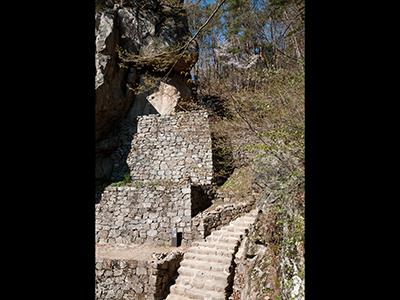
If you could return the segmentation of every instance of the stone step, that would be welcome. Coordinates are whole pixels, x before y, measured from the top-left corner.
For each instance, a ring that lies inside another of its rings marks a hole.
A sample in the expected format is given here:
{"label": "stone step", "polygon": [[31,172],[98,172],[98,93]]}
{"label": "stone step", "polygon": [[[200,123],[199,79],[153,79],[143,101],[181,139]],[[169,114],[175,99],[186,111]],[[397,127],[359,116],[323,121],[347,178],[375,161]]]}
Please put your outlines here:
{"label": "stone step", "polygon": [[238,221],[234,221],[228,225],[233,226],[238,227],[236,226],[243,227],[250,227],[250,225],[254,223],[254,220],[249,222],[247,222],[240,220],[236,220]]}
{"label": "stone step", "polygon": [[[176,280],[175,284],[178,285],[184,286],[187,285],[192,285],[193,280],[194,278],[194,274],[193,276],[190,274],[179,274],[178,278]],[[187,276],[190,275],[192,276]]]}
{"label": "stone step", "polygon": [[169,295],[178,295],[186,297],[189,299],[208,300],[225,300],[225,293],[223,292],[218,292],[199,289],[196,288],[192,286],[186,288],[178,285],[175,285],[171,287],[171,294]]}
{"label": "stone step", "polygon": [[180,265],[181,267],[186,266],[195,269],[203,270],[208,271],[223,272],[224,270],[229,271],[230,264],[231,260],[227,263],[221,263],[205,261],[201,261],[196,259],[187,259],[187,258],[182,261]]}
{"label": "stone step", "polygon": [[166,299],[167,300],[186,300],[190,299],[190,298],[177,294],[169,294]]}
{"label": "stone step", "polygon": [[219,256],[213,255],[204,255],[196,253],[185,253],[184,257],[182,262],[187,259],[191,260],[195,259],[199,261],[206,261],[210,263],[215,263],[230,264],[232,260],[232,257],[228,257],[217,255]]}
{"label": "stone step", "polygon": [[225,250],[207,247],[199,246],[196,246],[192,247],[186,252],[189,253],[204,255],[208,255],[226,257],[232,259],[233,251],[235,250]]}
{"label": "stone step", "polygon": [[218,281],[211,279],[205,279],[201,280],[194,278],[193,278],[190,283],[181,281],[182,282],[177,282],[176,285],[185,288],[189,288],[193,287],[204,291],[220,292],[224,293],[228,285],[228,284],[227,280],[223,281]]}
{"label": "stone step", "polygon": [[245,232],[249,230],[250,226],[237,225],[233,225],[233,226],[228,227],[225,229],[229,232],[237,232],[243,234],[241,235],[245,234]]}
{"label": "stone step", "polygon": [[231,232],[236,232],[245,233],[245,230],[249,228],[246,226],[228,226],[226,229],[226,231]]}
{"label": "stone step", "polygon": [[224,292],[228,284],[227,279],[225,280],[216,280],[212,278],[204,278],[192,277],[182,276],[180,275],[177,280],[176,282],[176,286],[179,286],[185,288],[189,288],[193,287],[198,289],[219,292]]}
{"label": "stone step", "polygon": [[251,222],[255,220],[255,216],[250,216],[247,215],[243,216],[238,218],[238,219],[246,221]]}
{"label": "stone step", "polygon": [[237,222],[241,221],[239,222],[245,222],[247,223],[254,222],[255,218],[256,217],[243,216],[242,217],[236,218],[237,219],[231,221],[231,223]]}
{"label": "stone step", "polygon": [[229,225],[234,224],[238,224],[240,223],[248,225],[254,222],[255,220],[255,218],[248,218],[244,219],[242,218],[238,218],[236,219],[232,221],[231,221]]}
{"label": "stone step", "polygon": [[230,243],[235,243],[240,240],[240,236],[238,237],[233,237],[221,235],[211,235],[207,237],[206,236],[206,241],[209,242],[213,242]]}
{"label": "stone step", "polygon": [[206,247],[214,249],[218,249],[225,250],[233,252],[234,249],[237,244],[238,240],[235,240],[237,241],[227,243],[221,242],[212,242],[202,241],[198,241],[194,243],[194,246]]}
{"label": "stone step", "polygon": [[199,300],[226,300],[225,290],[228,285],[229,270],[231,266],[233,258],[233,254],[239,243],[250,226],[255,220],[256,210],[241,217],[240,217],[218,230],[213,231],[204,241],[196,241],[185,253],[178,272],[179,275],[175,284],[170,288],[171,294],[165,299],[170,300],[198,299]]}
{"label": "stone step", "polygon": [[179,275],[177,281],[179,280],[180,275],[186,276],[189,277],[195,277],[192,279],[197,280],[202,279],[200,280],[210,279],[214,280],[218,282],[226,282],[229,274],[224,271],[217,272],[208,270],[209,271],[203,270],[201,270],[187,266],[183,266],[178,269],[178,271]]}
{"label": "stone step", "polygon": [[226,229],[222,229],[220,230],[212,232],[209,236],[206,237],[206,238],[210,236],[216,237],[220,237],[221,236],[226,237],[235,238],[239,240],[241,239],[243,234],[242,232],[238,232],[228,231]]}

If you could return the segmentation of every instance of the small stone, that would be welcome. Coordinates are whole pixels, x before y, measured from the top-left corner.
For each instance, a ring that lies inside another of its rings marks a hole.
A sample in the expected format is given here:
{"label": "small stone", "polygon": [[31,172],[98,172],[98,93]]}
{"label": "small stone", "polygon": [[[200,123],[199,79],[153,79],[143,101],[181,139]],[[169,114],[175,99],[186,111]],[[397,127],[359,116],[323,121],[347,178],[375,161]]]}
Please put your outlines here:
{"label": "small stone", "polygon": [[157,235],[157,230],[153,229],[152,229],[148,231],[147,232],[147,236],[152,237],[158,236]]}
{"label": "small stone", "polygon": [[149,278],[149,284],[151,285],[155,285],[157,281],[157,276],[153,275],[152,274]]}
{"label": "small stone", "polygon": [[107,230],[101,230],[98,235],[99,238],[101,239],[105,239],[107,238],[109,233],[108,232]]}
{"label": "small stone", "polygon": [[173,217],[171,220],[172,223],[177,224],[181,221],[181,217],[177,216],[178,217]]}
{"label": "small stone", "polygon": [[146,202],[142,204],[144,206],[142,207],[149,208],[153,205],[150,204],[152,203]]}
{"label": "small stone", "polygon": [[115,295],[115,291],[113,290],[108,290],[107,294],[105,298],[108,299],[114,299]]}
{"label": "small stone", "polygon": [[143,267],[137,267],[136,272],[137,275],[147,275],[147,269]]}
{"label": "small stone", "polygon": [[143,288],[142,284],[141,284],[137,282],[136,282],[132,285],[134,292],[135,290],[135,293],[139,294],[143,293]]}
{"label": "small stone", "polygon": [[188,226],[190,226],[191,220],[191,216],[190,215],[188,216],[183,216],[182,218],[182,222],[188,223]]}
{"label": "small stone", "polygon": [[182,191],[183,194],[187,194],[191,193],[191,188],[189,187],[187,188],[183,188]]}
{"label": "small stone", "polygon": [[123,271],[123,269],[115,269],[113,273],[114,276],[118,276],[122,275]]}
{"label": "small stone", "polygon": [[136,268],[138,264],[137,260],[129,260],[127,263],[130,269],[134,269]]}

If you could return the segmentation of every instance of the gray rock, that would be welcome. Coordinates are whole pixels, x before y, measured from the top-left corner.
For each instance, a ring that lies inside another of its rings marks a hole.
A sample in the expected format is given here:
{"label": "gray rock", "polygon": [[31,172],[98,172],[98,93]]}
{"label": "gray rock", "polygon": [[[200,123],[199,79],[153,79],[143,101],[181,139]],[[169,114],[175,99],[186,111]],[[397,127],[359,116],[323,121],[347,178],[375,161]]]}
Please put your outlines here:
{"label": "gray rock", "polygon": [[143,285],[141,283],[135,282],[133,285],[133,289],[135,292],[135,293],[139,294],[143,293]]}
{"label": "gray rock", "polygon": [[152,229],[148,231],[147,232],[147,236],[152,237],[153,237],[157,236],[158,232],[156,231],[158,230]]}
{"label": "gray rock", "polygon": [[144,267],[138,267],[136,270],[136,274],[139,275],[147,275],[147,269]]}
{"label": "gray rock", "polygon": [[[160,86],[151,99],[149,98],[150,92],[135,92],[132,88],[138,85],[140,91],[148,88],[143,82],[139,82],[143,76],[142,72],[135,63],[128,67],[120,67],[117,49],[121,48],[125,51],[132,53],[139,53],[142,68],[157,71],[156,67],[159,63],[153,58],[162,53],[167,52],[176,47],[185,43],[191,36],[184,13],[174,10],[166,10],[158,0],[147,0],[139,5],[129,6],[121,3],[113,7],[110,2],[107,9],[96,13],[95,18],[96,51],[95,60],[96,73],[95,78],[96,100],[96,178],[101,179],[117,178],[123,176],[125,170],[123,164],[119,163],[117,157],[124,157],[130,146],[129,140],[131,136],[130,132],[135,130],[134,126],[125,126],[124,120],[133,120],[136,116],[157,112],[148,101],[153,102],[155,107],[163,114],[173,112],[177,103],[181,99],[189,99],[193,96],[186,77],[182,75],[173,75],[168,82]],[[178,61],[174,68],[178,73],[189,71],[197,60],[198,54],[198,47],[196,43],[191,43],[184,57]],[[155,82],[162,77],[153,73],[150,78]],[[163,61],[171,61],[167,67],[172,66],[175,56]],[[122,151],[116,150],[119,144],[125,145]],[[109,162],[111,156],[113,163]]]}

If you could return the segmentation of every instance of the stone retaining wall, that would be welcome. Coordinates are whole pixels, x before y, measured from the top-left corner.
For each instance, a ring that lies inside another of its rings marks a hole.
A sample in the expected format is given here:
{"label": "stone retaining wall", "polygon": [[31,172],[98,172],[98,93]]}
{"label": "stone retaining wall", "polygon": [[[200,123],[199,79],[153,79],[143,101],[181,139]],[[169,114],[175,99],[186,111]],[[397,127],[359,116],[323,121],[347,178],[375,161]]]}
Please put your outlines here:
{"label": "stone retaining wall", "polygon": [[211,136],[208,121],[208,114],[204,111],[193,111],[191,112],[180,112],[173,115],[167,115],[163,116],[155,115],[151,115],[138,117],[138,130],[132,141],[132,147],[127,160],[127,163],[131,171],[131,176],[133,180],[147,181],[162,180],[170,180],[176,182],[189,178],[192,183],[196,185],[207,185],[211,183],[213,171],[212,158]]}
{"label": "stone retaining wall", "polygon": [[254,202],[240,202],[238,203],[229,203],[215,204],[210,207],[192,219],[191,228],[192,226],[191,232],[192,240],[204,239],[207,236],[213,231],[219,229],[223,226],[227,224],[231,221],[248,212],[253,208]]}
{"label": "stone retaining wall", "polygon": [[177,274],[177,270],[183,257],[183,253],[177,252],[173,252],[160,259],[146,261],[131,259],[126,259],[98,258],[96,262],[96,300],[116,299],[121,300],[157,300],[164,299],[169,292],[169,288],[175,281]]}
{"label": "stone retaining wall", "polygon": [[157,244],[171,244],[171,232],[172,228],[176,228],[178,232],[182,233],[182,238],[185,243],[190,239],[191,223],[191,188],[189,182],[182,182],[174,183],[163,181],[165,182],[148,183],[135,182],[136,186],[108,187],[103,193],[100,203],[96,205],[96,243],[120,243],[125,244],[136,243],[153,242]]}

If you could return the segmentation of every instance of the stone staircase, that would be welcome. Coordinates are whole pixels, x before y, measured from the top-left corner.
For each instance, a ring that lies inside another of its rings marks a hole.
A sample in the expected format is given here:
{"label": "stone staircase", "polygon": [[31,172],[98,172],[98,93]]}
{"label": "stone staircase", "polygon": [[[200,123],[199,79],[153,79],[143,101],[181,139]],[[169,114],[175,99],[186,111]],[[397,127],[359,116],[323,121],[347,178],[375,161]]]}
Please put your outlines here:
{"label": "stone staircase", "polygon": [[220,229],[211,233],[204,241],[195,242],[185,253],[182,261],[178,270],[179,275],[175,283],[170,289],[170,293],[165,300],[181,300],[188,299],[211,300],[223,300],[227,299],[226,291],[233,276],[233,259],[240,243],[247,231],[250,225],[254,223],[257,214],[257,210],[253,210],[248,213],[236,219]]}

